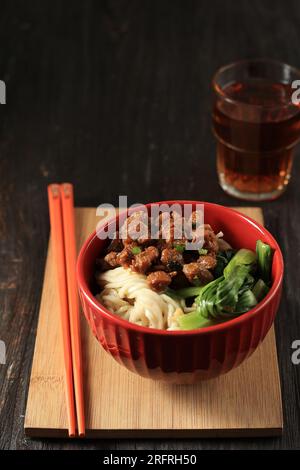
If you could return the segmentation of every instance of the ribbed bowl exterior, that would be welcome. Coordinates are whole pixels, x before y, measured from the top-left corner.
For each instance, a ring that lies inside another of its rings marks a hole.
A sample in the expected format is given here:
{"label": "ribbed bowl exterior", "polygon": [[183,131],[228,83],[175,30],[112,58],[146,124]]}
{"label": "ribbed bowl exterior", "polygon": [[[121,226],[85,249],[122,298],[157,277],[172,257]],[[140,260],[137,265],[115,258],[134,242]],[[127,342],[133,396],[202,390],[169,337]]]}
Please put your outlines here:
{"label": "ribbed bowl exterior", "polygon": [[196,333],[188,336],[162,335],[133,330],[117,324],[105,316],[101,316],[98,311],[85,295],[81,292],[81,300],[84,313],[93,333],[104,349],[118,362],[131,371],[148,378],[163,380],[175,383],[194,383],[198,381],[212,378],[229,371],[240,364],[251,355],[267,334],[274,320],[280,297],[280,291],[278,296],[274,296],[266,306],[258,314],[248,318],[246,322],[240,323],[223,330],[212,330],[204,334]]}
{"label": "ribbed bowl exterior", "polygon": [[[281,296],[283,272],[283,261],[281,251],[276,241],[266,229],[251,219],[233,210],[210,203],[204,203],[205,219],[217,231],[222,230],[229,237],[228,241],[236,248],[246,247],[255,250],[256,239],[261,239],[272,246],[275,252],[272,269],[272,287],[267,297],[251,311],[225,323],[211,327],[187,332],[153,330],[135,325],[118,317],[110,312],[96,300],[92,292],[95,264],[95,260],[104,248],[104,241],[99,239],[94,232],[80,250],[77,267],[77,278],[83,311],[93,333],[104,349],[118,362],[131,371],[145,377],[177,383],[191,383],[215,377],[225,373],[237,366],[250,356],[267,334],[274,320],[279,304]],[[166,201],[167,204],[179,203],[183,205],[187,201]]]}

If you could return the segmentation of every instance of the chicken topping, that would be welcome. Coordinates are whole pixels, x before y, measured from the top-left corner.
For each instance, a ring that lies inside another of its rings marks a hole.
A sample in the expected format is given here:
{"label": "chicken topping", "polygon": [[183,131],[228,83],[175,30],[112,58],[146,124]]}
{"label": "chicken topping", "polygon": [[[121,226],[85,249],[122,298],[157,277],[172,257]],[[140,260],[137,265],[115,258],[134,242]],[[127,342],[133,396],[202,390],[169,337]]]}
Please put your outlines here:
{"label": "chicken topping", "polygon": [[149,284],[152,289],[158,292],[164,291],[172,281],[172,277],[167,273],[163,271],[156,271],[151,273],[147,276],[147,280]]}
{"label": "chicken topping", "polygon": [[176,248],[166,248],[162,250],[161,257],[161,263],[165,266],[167,271],[181,270],[184,263],[183,256]]}
{"label": "chicken topping", "polygon": [[204,248],[208,250],[210,252],[217,253],[219,249],[218,240],[214,232],[209,224],[205,224],[204,227]]}
{"label": "chicken topping", "polygon": [[[106,249],[105,256],[96,260],[96,268],[103,271],[121,266],[125,268],[129,268],[136,272],[148,275],[147,279],[151,287],[157,291],[162,291],[172,282],[171,288],[180,288],[189,285],[205,285],[213,279],[212,271],[216,268],[218,251],[231,247],[225,241],[218,238],[209,224],[202,225],[202,215],[194,211],[191,216],[192,226],[191,235],[185,231],[185,221],[178,212],[160,214],[157,225],[159,232],[159,239],[151,239],[149,220],[143,211],[138,211],[127,218]],[[204,232],[204,245],[201,251],[187,249],[186,242],[195,239]],[[179,231],[178,227],[182,227]]]}
{"label": "chicken topping", "polygon": [[183,272],[189,281],[191,283],[197,285],[197,284],[202,285],[206,284],[212,280],[213,279],[213,275],[206,268],[202,267],[201,266],[198,262],[191,262],[193,263],[185,264],[183,267]]}
{"label": "chicken topping", "polygon": [[157,260],[159,256],[159,252],[157,248],[153,246],[151,246],[147,248],[142,252],[134,256],[134,259],[132,263],[132,269],[137,272],[143,274],[147,272],[150,268],[153,262]]}
{"label": "chicken topping", "polygon": [[197,259],[197,264],[198,264],[204,269],[214,269],[217,263],[216,258],[215,256],[211,254],[212,255],[206,255],[200,256],[198,260]]}
{"label": "chicken topping", "polygon": [[148,224],[147,215],[142,211],[138,211],[133,214],[126,219],[120,230],[120,233],[123,240],[124,245],[130,244],[133,240],[137,242],[142,245],[146,244],[151,242],[150,231]]}
{"label": "chicken topping", "polygon": [[110,267],[114,268],[119,266],[120,264],[118,260],[118,253],[114,251],[110,251],[104,258],[104,260]]}

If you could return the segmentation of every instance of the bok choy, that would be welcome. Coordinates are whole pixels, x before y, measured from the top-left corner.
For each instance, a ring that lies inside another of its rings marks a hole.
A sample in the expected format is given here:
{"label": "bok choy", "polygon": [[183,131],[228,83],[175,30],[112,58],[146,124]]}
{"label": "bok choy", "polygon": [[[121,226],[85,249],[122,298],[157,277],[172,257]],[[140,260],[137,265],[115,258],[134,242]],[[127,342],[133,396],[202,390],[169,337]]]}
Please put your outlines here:
{"label": "bok choy", "polygon": [[221,274],[206,285],[197,287],[188,287],[175,292],[182,299],[194,298],[193,305],[195,310],[180,317],[178,321],[181,328],[185,330],[207,327],[222,322],[240,315],[250,310],[262,300],[268,292],[271,279],[271,272],[273,252],[270,246],[258,240],[256,247],[256,252],[244,248],[239,250],[235,253],[231,250],[231,254],[218,253],[217,265],[215,273]]}

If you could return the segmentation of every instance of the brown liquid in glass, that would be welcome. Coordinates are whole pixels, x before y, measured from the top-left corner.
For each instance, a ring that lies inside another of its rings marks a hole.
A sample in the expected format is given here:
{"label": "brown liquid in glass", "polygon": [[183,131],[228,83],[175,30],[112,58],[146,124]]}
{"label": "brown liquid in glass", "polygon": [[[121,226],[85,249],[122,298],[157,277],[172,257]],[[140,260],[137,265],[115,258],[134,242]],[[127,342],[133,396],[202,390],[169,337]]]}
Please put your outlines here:
{"label": "brown liquid in glass", "polygon": [[300,136],[300,107],[291,103],[291,96],[294,91],[289,84],[253,80],[249,82],[239,82],[228,85],[223,91],[226,96],[235,102],[217,97],[213,113],[213,123],[214,131],[218,139],[217,158],[217,163],[219,175],[225,185],[230,186],[240,192],[257,193],[274,193],[281,190],[287,184],[290,174],[293,156],[293,148]]}

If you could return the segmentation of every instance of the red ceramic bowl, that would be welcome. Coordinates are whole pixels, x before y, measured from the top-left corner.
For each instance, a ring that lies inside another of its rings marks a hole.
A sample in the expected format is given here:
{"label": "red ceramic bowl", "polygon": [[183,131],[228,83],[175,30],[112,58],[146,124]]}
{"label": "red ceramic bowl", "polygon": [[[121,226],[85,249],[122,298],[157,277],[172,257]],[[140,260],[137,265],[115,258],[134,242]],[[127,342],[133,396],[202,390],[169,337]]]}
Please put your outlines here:
{"label": "red ceramic bowl", "polygon": [[[84,313],[93,333],[105,350],[118,362],[130,370],[144,377],[178,383],[193,383],[200,380],[212,378],[229,371],[240,364],[251,355],[265,337],[273,322],[280,303],[283,273],[283,257],[277,242],[265,228],[251,219],[234,210],[218,205],[204,202],[205,214],[205,223],[209,223],[216,233],[222,229],[226,239],[233,247],[255,249],[257,239],[261,239],[272,246],[275,251],[272,270],[272,287],[266,297],[252,310],[236,318],[219,325],[188,331],[165,331],[138,326],[120,318],[109,311],[97,301],[91,290],[94,273],[95,261],[106,243],[93,233],[84,244],[79,255],[77,267],[77,276],[80,295]],[[166,201],[167,204],[180,203],[200,203],[195,201]]]}

